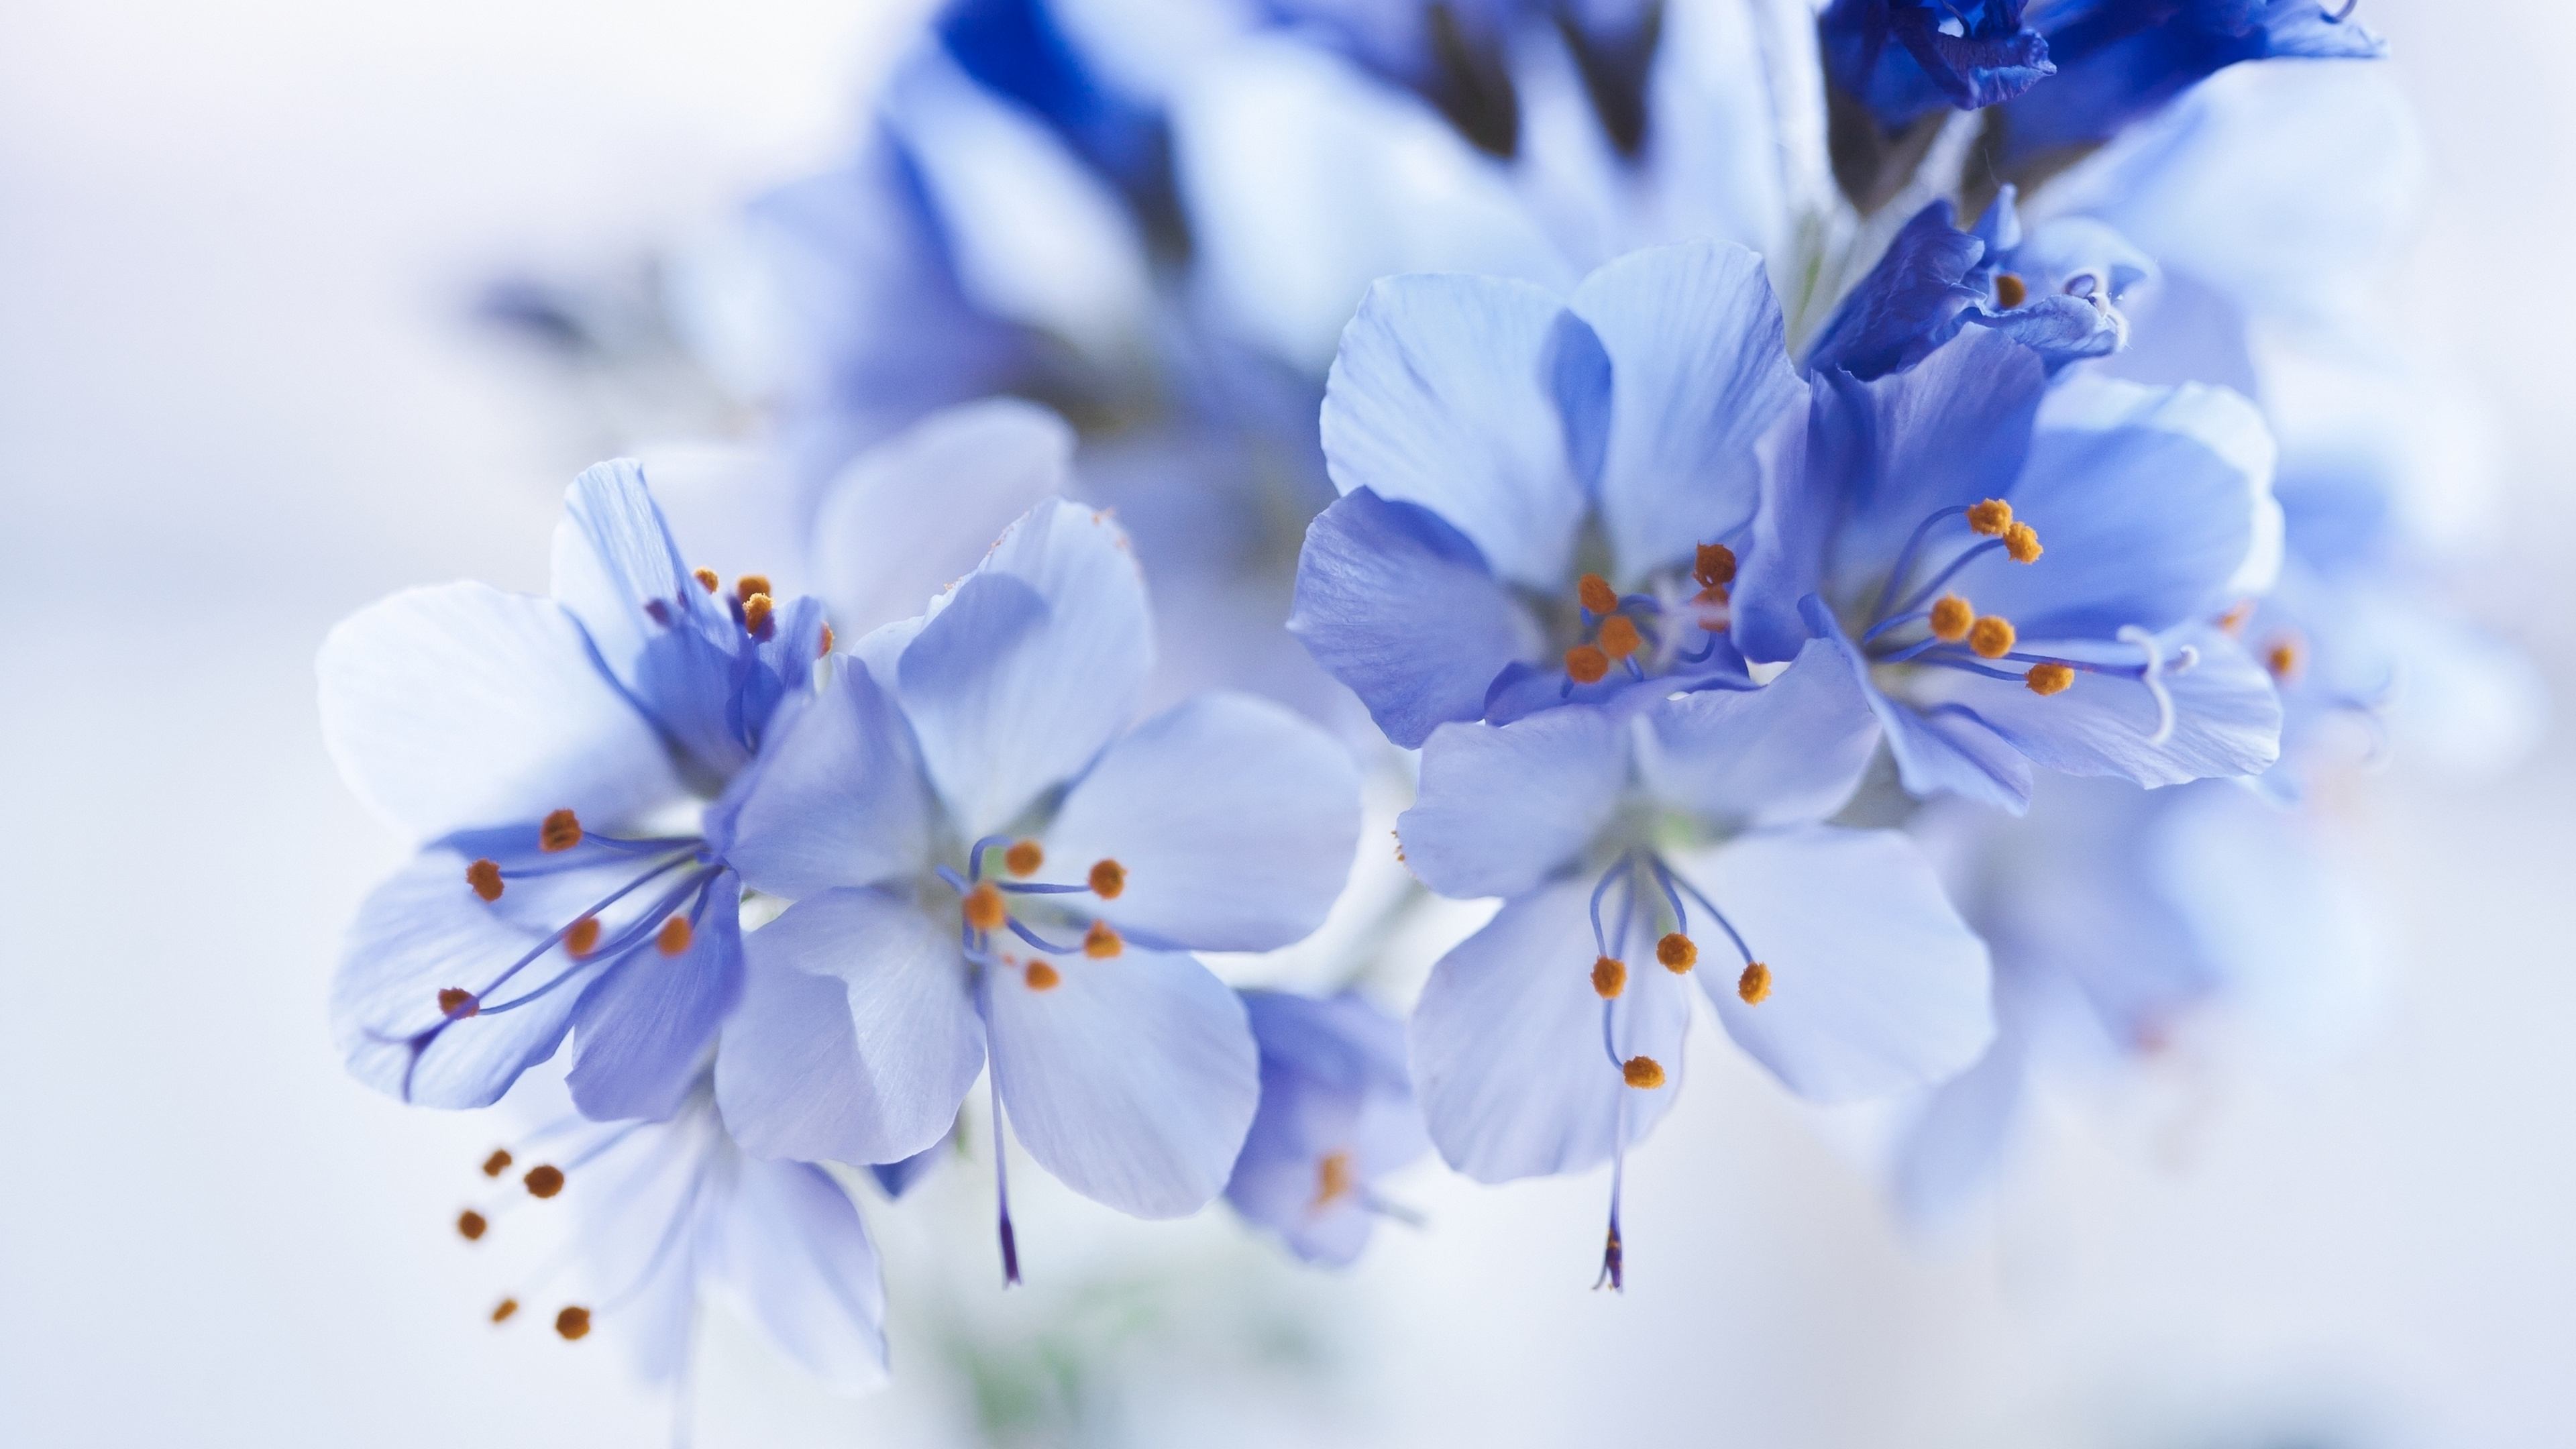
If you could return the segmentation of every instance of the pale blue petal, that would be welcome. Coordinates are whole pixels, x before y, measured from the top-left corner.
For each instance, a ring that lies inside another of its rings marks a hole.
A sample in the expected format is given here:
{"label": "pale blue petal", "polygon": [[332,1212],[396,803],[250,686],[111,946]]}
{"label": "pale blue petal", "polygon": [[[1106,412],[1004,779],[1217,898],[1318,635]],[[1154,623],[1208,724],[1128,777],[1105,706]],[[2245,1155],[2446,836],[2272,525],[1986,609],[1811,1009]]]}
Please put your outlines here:
{"label": "pale blue petal", "polygon": [[567,1084],[578,1108],[592,1120],[665,1119],[677,1111],[699,1075],[704,1055],[742,993],[741,881],[729,872],[718,874],[705,888],[703,909],[695,914],[691,944],[678,956],[665,956],[655,944],[646,944],[609,964],[583,992],[570,1020],[575,1033]]}
{"label": "pale blue petal", "polygon": [[1164,711],[1112,746],[1073,788],[1043,839],[1047,863],[1039,878],[1080,882],[1096,860],[1114,859],[1126,868],[1125,890],[1112,901],[1081,897],[1082,908],[1119,928],[1182,948],[1200,950],[1269,950],[1303,938],[1319,926],[1347,881],[1359,831],[1359,777],[1347,750],[1324,732],[1277,705],[1245,695],[1211,693]]}
{"label": "pale blue petal", "polygon": [[[1871,667],[1814,595],[1802,609],[1816,638],[1831,643],[1844,657],[1883,730],[1906,791],[1915,795],[1953,794],[2019,815],[2028,809],[2032,786],[2031,762],[1966,703],[1954,699],[1925,710],[1888,698],[1871,679]],[[1951,673],[1926,667],[1918,672],[1926,678],[1949,680]]]}
{"label": "pale blue petal", "polygon": [[1346,331],[1328,381],[1320,432],[1332,480],[1343,493],[1366,487],[1385,499],[1414,502],[1432,510],[1470,539],[1500,576],[1538,589],[1561,589],[1587,499],[1557,402],[1561,371],[1597,371],[1601,344],[1555,297],[1527,282],[1452,274],[1387,277],[1374,285]]}
{"label": "pale blue petal", "polygon": [[908,722],[867,669],[846,662],[814,698],[774,724],[768,746],[707,818],[709,845],[757,889],[792,900],[834,887],[866,885],[922,872],[927,859],[932,804]]}
{"label": "pale blue petal", "polygon": [[317,658],[323,741],[348,784],[365,802],[421,839],[463,828],[535,820],[557,808],[571,808],[594,827],[624,825],[686,793],[655,730],[593,661],[579,624],[556,602],[463,583],[402,592],[363,610],[332,629]]}
{"label": "pale blue petal", "polygon": [[1818,471],[1830,475],[1840,456],[1861,446],[1850,430],[1831,426],[1845,405],[1835,397],[1830,377],[1812,391],[1807,409],[1790,408],[1756,445],[1760,497],[1732,593],[1731,641],[1746,659],[1770,663],[1794,658],[1810,635],[1800,611],[1801,601],[1823,589],[1826,553],[1843,508],[1840,496],[1832,487],[1811,485],[1809,449],[1819,449]]}
{"label": "pale blue petal", "polygon": [[1034,989],[1009,965],[988,978],[986,1006],[993,1066],[1006,1113],[1030,1155],[1066,1185],[1098,1202],[1142,1218],[1173,1218],[1197,1211],[1220,1193],[1256,1109],[1259,1087],[1257,1051],[1240,1000],[1192,956],[1131,948],[1109,961],[1074,958],[1053,963],[1060,979],[1049,989]]}
{"label": "pale blue petal", "polygon": [[1505,725],[1451,724],[1435,732],[1423,749],[1417,803],[1397,821],[1403,861],[1419,880],[1441,894],[1463,898],[1521,895],[1578,856],[1618,807],[1629,772],[1628,725],[1605,712],[1586,707],[1549,710]]}
{"label": "pale blue petal", "polygon": [[1694,922],[1701,953],[1697,974],[1732,1038],[1792,1090],[1814,1101],[1840,1102],[1910,1091],[1950,1077],[1977,1060],[1993,1037],[1988,950],[1956,912],[1918,848],[1901,833],[1811,826],[1754,834],[1676,862],[1676,868],[1720,907],[1770,974],[1770,995],[1757,1005],[1745,1004],[1724,935]]}
{"label": "pale blue petal", "polygon": [[2004,1024],[1984,1056],[1968,1070],[1931,1090],[1899,1140],[1891,1167],[1891,1191],[1899,1212],[1918,1230],[1938,1230],[1953,1221],[2000,1176],[2028,1085],[2025,1052],[2020,1035]]}
{"label": "pale blue petal", "polygon": [[940,1141],[983,1063],[983,1045],[955,927],[932,923],[909,898],[877,890],[833,890],[807,899],[745,938],[747,985],[742,1003],[727,1023],[716,1067],[717,1092],[728,1128],[755,1155],[868,1164],[900,1161]]}
{"label": "pale blue petal", "polygon": [[855,1394],[881,1387],[887,1380],[887,1352],[883,1329],[885,1302],[877,1256],[854,1205],[829,1174],[810,1164],[735,1159],[731,1196],[711,1235],[714,1260],[704,1269],[721,1297],[785,1353],[836,1393]]}
{"label": "pale blue petal", "polygon": [[1691,1013],[1684,984],[1654,964],[1648,951],[1633,952],[1626,990],[1613,1005],[1612,1045],[1621,1059],[1648,1055],[1664,1068],[1667,1080],[1659,1089],[1629,1088],[1604,1041],[1603,1004],[1590,981],[1596,951],[1586,912],[1591,881],[1561,883],[1510,902],[1485,928],[1441,958],[1410,1020],[1409,1036],[1416,1089],[1432,1139],[1449,1165],[1482,1182],[1582,1171],[1609,1160],[1624,1112],[1627,1142],[1640,1141],[1668,1109],[1681,1088],[1683,1040]]}
{"label": "pale blue petal", "polygon": [[1840,808],[1856,788],[1877,746],[1881,731],[1861,684],[1834,642],[1811,639],[1788,669],[1758,690],[1708,689],[1657,702],[1643,715],[1637,755],[1639,776],[1648,793],[1718,826],[1744,828],[1823,818]]}
{"label": "pale blue petal", "polygon": [[[1277,1232],[1304,1260],[1339,1265],[1357,1258],[1377,1217],[1369,1202],[1375,1178],[1420,1156],[1430,1145],[1410,1097],[1403,1024],[1350,991],[1324,1000],[1276,992],[1247,992],[1243,997],[1261,1053],[1262,1089],[1260,1107],[1225,1190],[1236,1210]],[[1333,1197],[1325,1198],[1324,1162],[1337,1153],[1350,1176]]]}
{"label": "pale blue petal", "polygon": [[[2069,774],[2119,776],[2150,787],[2203,778],[2247,776],[2266,770],[2278,756],[2282,708],[2270,675],[2239,643],[2211,627],[2197,626],[2166,636],[2161,646],[2168,670],[2161,676],[2173,706],[2173,726],[2167,739],[2156,740],[2162,721],[2156,698],[2142,682],[2079,671],[2067,690],[2044,698],[2020,684],[1945,671],[1930,675],[1939,697],[1969,709],[2035,764]],[[2098,657],[2133,666],[2140,655],[2135,648],[2105,649],[2025,640],[2022,652],[2072,659]],[[2198,652],[2198,663],[2175,672],[2171,666],[2184,647]]]}

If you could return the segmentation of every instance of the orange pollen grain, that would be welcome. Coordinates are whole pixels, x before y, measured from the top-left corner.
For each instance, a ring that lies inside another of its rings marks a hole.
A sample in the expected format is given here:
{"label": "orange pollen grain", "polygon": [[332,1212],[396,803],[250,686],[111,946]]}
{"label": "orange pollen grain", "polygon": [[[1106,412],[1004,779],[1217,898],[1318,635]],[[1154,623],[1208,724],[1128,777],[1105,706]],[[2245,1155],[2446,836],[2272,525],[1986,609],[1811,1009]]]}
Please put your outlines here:
{"label": "orange pollen grain", "polygon": [[767,595],[772,593],[771,583],[765,575],[747,574],[739,578],[736,585],[736,596],[747,605],[754,596]]}
{"label": "orange pollen grain", "polygon": [[565,1175],[561,1169],[549,1164],[543,1164],[532,1169],[523,1177],[523,1183],[531,1195],[540,1199],[548,1199],[560,1192],[565,1184]]}
{"label": "orange pollen grain", "polygon": [[497,901],[504,893],[504,883],[498,863],[488,858],[474,860],[469,866],[465,878],[476,894],[487,903]]}
{"label": "orange pollen grain", "polygon": [[2004,536],[2008,556],[2017,563],[2026,564],[2034,563],[2044,551],[2035,529],[2026,523],[2015,522],[2006,529]]}
{"label": "orange pollen grain", "polygon": [[1027,965],[1024,980],[1029,989],[1042,992],[1053,989],[1061,983],[1061,974],[1053,965],[1044,961],[1032,961]]}
{"label": "orange pollen grain", "polygon": [[2033,692],[2044,697],[2053,695],[2069,688],[2074,681],[2075,671],[2067,665],[2054,663],[2042,663],[2032,666],[2025,676],[2026,685]]}
{"label": "orange pollen grain", "polygon": [[1969,631],[1969,642],[1973,652],[1987,659],[1999,658],[2011,651],[2017,639],[2016,631],[2010,621],[1999,616],[1977,617]]}
{"label": "orange pollen grain", "polygon": [[1740,975],[1737,987],[1739,997],[1746,1005],[1756,1005],[1768,998],[1771,988],[1771,973],[1765,963],[1753,962],[1748,964]]}
{"label": "orange pollen grain", "polygon": [[585,916],[576,920],[566,932],[564,944],[568,953],[577,959],[587,955],[596,948],[602,929],[599,919],[592,916]]}
{"label": "orange pollen grain", "polygon": [[1615,612],[1619,605],[1619,595],[1602,576],[1596,573],[1586,573],[1579,578],[1577,585],[1578,598],[1583,607],[1598,615],[1606,615]]}
{"label": "orange pollen grain", "polygon": [[443,1016],[454,1020],[475,1015],[479,1012],[479,1003],[474,994],[459,988],[450,987],[440,990],[437,995],[438,1006]]}
{"label": "orange pollen grain", "polygon": [[1642,644],[1642,638],[1634,622],[1625,615],[1613,615],[1602,622],[1598,635],[1598,646],[1613,659],[1625,659],[1636,653]]}
{"label": "orange pollen grain", "polygon": [[821,626],[817,658],[827,656],[832,652],[834,644],[834,632],[827,623]]}
{"label": "orange pollen grain", "polygon": [[1658,962],[1675,974],[1685,974],[1695,966],[1698,953],[1696,945],[1688,936],[1678,933],[1668,933],[1658,940],[1656,951]]}
{"label": "orange pollen grain", "polygon": [[2006,532],[2013,520],[2011,505],[2004,500],[1988,499],[1969,507],[1967,518],[1973,530],[1981,535],[2000,536]]}
{"label": "orange pollen grain", "polygon": [[2240,633],[2254,611],[2254,603],[2250,600],[2242,600],[2226,611],[2216,622],[2221,630],[2231,635]]}
{"label": "orange pollen grain", "polygon": [[757,636],[768,625],[773,609],[773,602],[770,595],[763,593],[755,593],[743,601],[743,608],[746,631]]}
{"label": "orange pollen grain", "polygon": [[1096,921],[1090,926],[1083,943],[1083,951],[1086,957],[1097,960],[1113,959],[1123,952],[1123,941],[1118,932],[1105,922]]}
{"label": "orange pollen grain", "polygon": [[1042,847],[1035,841],[1023,839],[1010,845],[1004,853],[1004,863],[1007,870],[1014,875],[1023,877],[1033,874],[1043,865],[1044,855]]}
{"label": "orange pollen grain", "polygon": [[492,1310],[490,1321],[496,1324],[505,1322],[517,1312],[519,1305],[515,1298],[504,1297]]}
{"label": "orange pollen grain", "polygon": [[559,1335],[568,1341],[582,1339],[590,1330],[590,1311],[579,1306],[567,1306],[557,1314],[555,1326]]}
{"label": "orange pollen grain", "polygon": [[1728,546],[1716,544],[1697,545],[1693,576],[1704,588],[1714,589],[1732,583],[1737,573],[1737,558]]}
{"label": "orange pollen grain", "polygon": [[495,1149],[481,1165],[482,1174],[489,1178],[496,1178],[512,1164],[513,1159],[512,1154],[505,1149]]}
{"label": "orange pollen grain", "polygon": [[1007,920],[1007,905],[997,886],[988,881],[977,884],[964,899],[962,909],[966,924],[974,930],[988,932],[1001,928]]}
{"label": "orange pollen grain", "polygon": [[1591,971],[1591,983],[1598,996],[1606,1000],[1618,998],[1624,990],[1627,977],[1627,968],[1621,960],[1604,955],[1597,957]]}
{"label": "orange pollen grain", "polygon": [[487,1220],[479,1212],[469,1209],[462,1212],[457,1221],[457,1228],[461,1236],[470,1241],[479,1240],[484,1234],[488,1226]]}
{"label": "orange pollen grain", "polygon": [[2267,669],[2277,680],[2288,681],[2298,673],[2304,662],[2304,650],[2299,640],[2291,635],[2274,640],[2264,655]]}
{"label": "orange pollen grain", "polygon": [[583,829],[575,812],[568,808],[552,811],[541,822],[539,844],[542,851],[553,853],[568,850],[578,845],[583,837]]}
{"label": "orange pollen grain", "polygon": [[1641,1055],[1628,1059],[1622,1066],[1623,1081],[1630,1087],[1641,1089],[1655,1089],[1665,1085],[1666,1077],[1663,1068],[1653,1058]]}
{"label": "orange pollen grain", "polygon": [[1973,608],[1967,599],[1955,594],[1945,594],[1934,603],[1929,612],[1928,623],[1934,636],[1946,642],[1956,643],[1967,636],[1974,620]]}
{"label": "orange pollen grain", "polygon": [[711,569],[701,567],[693,571],[692,576],[705,592],[712,594],[716,592],[720,585],[719,576]]}
{"label": "orange pollen grain", "polygon": [[2004,310],[2017,309],[2027,300],[2028,290],[2023,280],[2016,274],[2006,272],[1997,274],[1994,279],[1997,305]]}
{"label": "orange pollen grain", "polygon": [[1088,884],[1093,893],[1105,900],[1116,900],[1123,891],[1126,881],[1125,868],[1113,859],[1102,859],[1093,865],[1088,874]]}
{"label": "orange pollen grain", "polygon": [[1587,644],[1572,647],[1564,654],[1564,667],[1569,677],[1579,684],[1589,685],[1598,682],[1607,675],[1610,663],[1609,656],[1600,648]]}
{"label": "orange pollen grain", "polygon": [[1323,1207],[1352,1192],[1356,1185],[1356,1175],[1349,1151],[1337,1150],[1325,1154],[1318,1163],[1318,1192],[1311,1206]]}
{"label": "orange pollen grain", "polygon": [[665,957],[676,957],[686,952],[692,944],[694,932],[689,920],[685,916],[674,915],[667,920],[656,935],[657,950]]}

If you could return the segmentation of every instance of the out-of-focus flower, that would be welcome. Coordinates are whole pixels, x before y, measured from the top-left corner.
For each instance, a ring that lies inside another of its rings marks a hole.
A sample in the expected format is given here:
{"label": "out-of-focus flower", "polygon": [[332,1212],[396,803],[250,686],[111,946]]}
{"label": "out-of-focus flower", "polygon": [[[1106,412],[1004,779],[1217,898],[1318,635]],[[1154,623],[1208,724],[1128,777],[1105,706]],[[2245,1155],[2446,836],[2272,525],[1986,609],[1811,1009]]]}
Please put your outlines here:
{"label": "out-of-focus flower", "polygon": [[[726,1030],[715,1074],[728,1125],[755,1153],[865,1163],[900,1162],[938,1141],[989,1058],[998,1116],[1006,1109],[1033,1157],[1080,1193],[1143,1217],[1185,1215],[1219,1192],[1256,1108],[1257,1057],[1240,1002],[1187,951],[1271,949],[1317,926],[1346,878],[1358,826],[1356,772],[1338,745],[1277,707],[1235,696],[1203,696],[1127,729],[1152,661],[1145,585],[1119,531],[1102,516],[1058,500],[1039,505],[923,617],[884,627],[854,649],[867,667],[845,669],[765,752],[752,780],[710,819],[748,884],[796,903],[746,940],[749,989]],[[1005,1197],[1002,1219],[1006,1269],[1017,1276]]]}
{"label": "out-of-focus flower", "polygon": [[355,1076],[404,1100],[445,1107],[486,1106],[573,1033],[572,1097],[595,1118],[662,1117],[677,1109],[741,984],[738,879],[693,816],[742,772],[783,703],[805,692],[831,637],[814,600],[776,600],[765,577],[747,574],[730,586],[682,561],[633,462],[600,464],[574,481],[555,543],[553,597],[516,596],[468,582],[404,593],[362,611],[333,630],[318,658],[324,740],[353,790],[424,842],[418,859],[369,897],[353,927],[333,991],[334,1032]]}
{"label": "out-of-focus flower", "polygon": [[1242,997],[1260,1051],[1260,1104],[1224,1192],[1243,1216],[1276,1232],[1301,1259],[1338,1265],[1358,1258],[1378,1217],[1395,1212],[1375,1190],[1379,1179],[1419,1158],[1430,1146],[1408,1079],[1403,1024],[1352,991],[1321,999],[1280,992],[1250,991]]}
{"label": "out-of-focus flower", "polygon": [[2002,335],[1974,328],[1911,368],[1863,384],[1842,373],[1820,374],[1805,434],[1787,433],[1770,469],[1736,600],[1735,637],[1749,659],[1790,659],[1813,637],[1831,641],[1851,662],[1911,793],[1955,793],[2017,812],[2028,804],[2032,768],[2120,776],[2148,785],[2258,773],[2276,758],[2281,707],[2263,668],[2213,623],[2235,598],[2266,588],[2280,565],[2280,511],[2270,494],[2274,449],[2250,404],[2206,386],[2160,389],[2080,377],[2050,389],[2040,355]]}
{"label": "out-of-focus flower", "polygon": [[1972,0],[1965,5],[1937,4],[1930,0],[1833,0],[1817,21],[1827,82],[1864,104],[1891,131],[1941,108],[1978,109],[2018,97],[2057,71],[2049,42],[2024,21],[2025,0]]}
{"label": "out-of-focus flower", "polygon": [[1349,328],[1326,395],[1322,434],[1334,482],[1345,494],[1309,528],[1290,628],[1400,746],[1419,746],[1444,721],[1505,721],[1565,703],[1604,706],[1633,689],[1663,694],[1743,672],[1723,634],[1734,555],[1722,540],[1743,541],[1758,488],[1755,442],[1804,392],[1781,344],[1781,320],[1756,256],[1730,244],[1697,244],[1643,252],[1595,272],[1565,301],[1522,281],[1460,276],[1406,276],[1379,282]]}

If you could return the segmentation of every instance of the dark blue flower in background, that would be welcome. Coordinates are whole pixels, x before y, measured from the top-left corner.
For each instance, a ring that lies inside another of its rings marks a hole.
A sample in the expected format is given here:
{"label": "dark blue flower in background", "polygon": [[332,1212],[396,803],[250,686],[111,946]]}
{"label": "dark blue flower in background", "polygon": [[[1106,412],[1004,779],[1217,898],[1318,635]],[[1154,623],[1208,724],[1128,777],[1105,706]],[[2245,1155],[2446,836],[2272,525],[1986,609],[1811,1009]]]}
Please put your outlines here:
{"label": "dark blue flower in background", "polygon": [[2050,44],[2023,19],[2024,0],[1970,0],[1956,5],[1929,0],[1834,0],[1819,19],[1819,42],[1829,84],[1864,104],[1882,126],[1893,131],[1941,108],[1976,109],[2014,99],[2056,72]]}
{"label": "dark blue flower in background", "polygon": [[1226,1187],[1226,1199],[1245,1217],[1279,1234],[1300,1258],[1338,1266],[1357,1259],[1380,1216],[1409,1216],[1377,1195],[1378,1180],[1424,1155],[1430,1144],[1408,1081],[1403,1023],[1352,991],[1321,999],[1270,991],[1247,991],[1242,998],[1260,1054],[1260,1104]]}

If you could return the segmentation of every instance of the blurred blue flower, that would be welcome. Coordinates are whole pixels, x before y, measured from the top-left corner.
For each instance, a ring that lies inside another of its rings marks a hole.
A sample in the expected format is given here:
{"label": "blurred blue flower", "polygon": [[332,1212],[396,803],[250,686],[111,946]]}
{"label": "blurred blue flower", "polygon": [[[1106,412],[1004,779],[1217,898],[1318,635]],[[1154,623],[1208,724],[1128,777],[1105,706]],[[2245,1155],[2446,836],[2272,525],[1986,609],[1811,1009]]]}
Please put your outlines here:
{"label": "blurred blue flower", "polygon": [[1865,105],[1883,127],[1894,131],[1939,108],[1978,109],[2018,97],[2055,72],[2051,44],[2024,21],[2025,0],[1970,0],[1960,5],[1928,0],[1833,0],[1818,20],[1820,50],[1829,84]]}
{"label": "blurred blue flower", "polygon": [[1406,1070],[1404,1025],[1352,991],[1320,999],[1280,992],[1250,991],[1242,998],[1260,1054],[1260,1104],[1224,1191],[1227,1199],[1243,1216],[1280,1234],[1294,1252],[1311,1263],[1348,1264],[1362,1252],[1379,1215],[1404,1215],[1378,1196],[1375,1185],[1384,1176],[1420,1157],[1430,1147]]}
{"label": "blurred blue flower", "polygon": [[[710,817],[710,829],[751,887],[796,903],[746,940],[746,998],[726,1028],[715,1076],[727,1123],[753,1153],[863,1163],[901,1162],[938,1142],[989,1057],[998,1119],[1006,1108],[1031,1156],[1080,1193],[1143,1217],[1182,1216],[1220,1191],[1256,1108],[1258,1059],[1241,1004],[1187,951],[1272,949],[1312,932],[1346,879],[1358,828],[1356,770],[1336,743],[1278,707],[1239,696],[1206,695],[1127,728],[1153,662],[1145,587],[1122,534],[1100,514],[1054,500],[1039,505],[923,617],[884,627],[853,648],[858,660],[784,727],[747,782]],[[1006,1271],[1017,1276],[1005,1194],[1002,1221]]]}
{"label": "blurred blue flower", "polygon": [[1354,690],[1392,741],[1415,747],[1444,721],[1507,721],[1566,702],[1605,706],[1634,688],[1660,694],[1743,673],[1724,637],[1726,586],[1758,491],[1755,442],[1804,393],[1782,346],[1780,317],[1757,257],[1733,245],[1706,243],[1643,251],[1595,272],[1564,301],[1526,282],[1453,275],[1404,276],[1379,282],[1349,327],[1327,391],[1321,428],[1332,479],[1344,495],[1309,527],[1290,626],[1328,672]]}
{"label": "blurred blue flower", "polygon": [[445,1107],[486,1106],[575,1032],[570,1088],[582,1110],[598,1118],[664,1117],[677,1108],[740,987],[739,881],[691,815],[739,775],[785,703],[805,693],[831,638],[815,600],[775,601],[765,578],[746,575],[731,587],[683,562],[633,461],[597,465],[572,484],[554,546],[552,598],[508,594],[471,582],[410,591],[372,606],[334,628],[317,659],[324,740],[354,791],[426,843],[413,863],[368,898],[351,930],[331,998],[335,1036],[355,1076],[404,1100]]}

